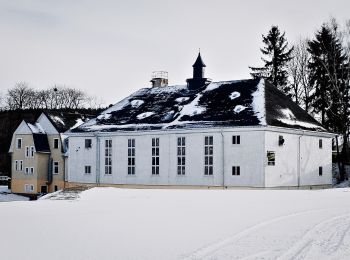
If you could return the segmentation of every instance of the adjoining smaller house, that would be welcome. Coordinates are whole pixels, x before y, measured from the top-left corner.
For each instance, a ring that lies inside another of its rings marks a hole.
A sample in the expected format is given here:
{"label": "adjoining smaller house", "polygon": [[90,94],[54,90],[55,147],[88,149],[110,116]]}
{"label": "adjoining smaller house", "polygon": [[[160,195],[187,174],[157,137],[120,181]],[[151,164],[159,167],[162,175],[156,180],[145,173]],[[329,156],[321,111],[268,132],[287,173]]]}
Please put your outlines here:
{"label": "adjoining smaller house", "polygon": [[66,136],[61,133],[72,127],[73,122],[77,124],[74,127],[84,122],[79,118],[73,121],[64,119],[64,116],[57,114],[42,113],[34,123],[30,123],[23,120],[15,131],[13,135],[9,152],[11,155],[11,160],[12,164],[11,168],[12,174],[11,188],[13,193],[24,194],[31,194],[46,193],[56,191],[64,188],[65,184],[64,179],[66,151]]}

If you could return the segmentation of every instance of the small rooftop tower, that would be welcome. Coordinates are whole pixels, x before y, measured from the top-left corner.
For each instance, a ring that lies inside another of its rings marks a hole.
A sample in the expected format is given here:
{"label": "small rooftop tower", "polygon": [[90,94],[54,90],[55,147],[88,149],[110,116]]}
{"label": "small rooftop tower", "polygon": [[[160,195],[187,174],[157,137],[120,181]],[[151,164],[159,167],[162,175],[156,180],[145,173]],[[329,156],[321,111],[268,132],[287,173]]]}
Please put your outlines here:
{"label": "small rooftop tower", "polygon": [[192,65],[193,69],[193,78],[190,78],[185,81],[187,81],[187,85],[190,90],[192,90],[200,88],[210,83],[211,81],[211,79],[205,78],[204,75],[204,69],[206,66],[203,61],[199,52],[198,56],[194,64]]}
{"label": "small rooftop tower", "polygon": [[150,82],[152,82],[152,87],[163,87],[168,86],[168,72],[164,71],[154,71],[152,74],[152,78]]}

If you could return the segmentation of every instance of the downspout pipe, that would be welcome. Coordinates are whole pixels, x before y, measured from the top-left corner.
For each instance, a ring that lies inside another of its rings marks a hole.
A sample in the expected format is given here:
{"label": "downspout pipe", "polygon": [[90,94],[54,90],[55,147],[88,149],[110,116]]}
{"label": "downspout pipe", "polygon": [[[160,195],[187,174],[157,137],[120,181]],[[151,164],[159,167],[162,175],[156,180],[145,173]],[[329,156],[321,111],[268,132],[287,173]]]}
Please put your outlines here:
{"label": "downspout pipe", "polygon": [[100,186],[100,138],[97,133],[96,135],[95,133],[96,141],[96,185],[99,186]]}
{"label": "downspout pipe", "polygon": [[300,188],[301,169],[301,139],[304,135],[304,131],[302,131],[302,134],[298,136],[298,156],[297,167],[298,165],[297,170],[297,180],[298,188]]}
{"label": "downspout pipe", "polygon": [[225,186],[225,155],[224,142],[225,144],[224,139],[223,130],[221,127],[221,133],[220,131],[221,136],[222,146],[222,178],[223,176],[222,183],[222,187],[223,189],[227,188]]}

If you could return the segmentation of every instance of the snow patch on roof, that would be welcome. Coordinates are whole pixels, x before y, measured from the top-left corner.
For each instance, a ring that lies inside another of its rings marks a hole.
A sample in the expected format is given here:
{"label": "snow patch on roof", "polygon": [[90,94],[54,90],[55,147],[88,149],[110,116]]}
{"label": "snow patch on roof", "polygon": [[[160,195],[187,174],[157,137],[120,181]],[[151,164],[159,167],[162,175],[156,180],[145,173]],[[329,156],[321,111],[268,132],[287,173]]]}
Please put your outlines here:
{"label": "snow patch on roof", "polygon": [[175,101],[179,103],[182,103],[189,100],[189,97],[178,97],[180,98],[176,98]]}
{"label": "snow patch on roof", "polygon": [[286,119],[293,120],[297,119],[296,118],[294,114],[290,109],[286,108],[282,108],[281,110],[280,108],[280,111]]}
{"label": "snow patch on roof", "polygon": [[27,124],[28,126],[32,132],[33,133],[37,134],[42,133],[44,134],[45,132],[42,127],[39,123],[36,123],[35,125],[28,123]]}
{"label": "snow patch on roof", "polygon": [[69,129],[73,129],[77,127],[78,127],[84,123],[84,121],[80,118],[76,119],[76,121],[75,125],[74,125]]}
{"label": "snow patch on roof", "polygon": [[198,106],[199,100],[202,96],[202,94],[198,94],[196,98],[190,103],[183,106],[182,110],[180,112],[179,118],[185,115],[187,115],[191,116],[203,113],[206,109],[205,107]]}
{"label": "snow patch on roof", "polygon": [[144,102],[143,100],[132,100],[130,103],[133,108],[137,108],[141,106]]}
{"label": "snow patch on roof", "polygon": [[148,91],[152,94],[165,93],[176,93],[184,89],[187,89],[187,85],[173,85],[175,86],[169,86],[157,87],[153,87]]}
{"label": "snow patch on roof", "polygon": [[144,112],[146,113],[142,113],[138,115],[137,114],[137,119],[140,120],[148,117],[154,114],[154,112]]}
{"label": "snow patch on roof", "polygon": [[298,126],[309,129],[320,129],[325,130],[321,126],[314,124],[306,122],[298,121],[299,120],[283,119],[276,119],[279,121],[287,125]]}
{"label": "snow patch on roof", "polygon": [[253,100],[252,104],[253,110],[255,114],[259,120],[260,121],[260,125],[267,125],[266,120],[266,115],[265,96],[265,83],[264,79],[261,79],[258,84],[257,89],[254,93],[252,93]]}
{"label": "snow patch on roof", "polygon": [[209,84],[204,91],[204,92],[211,91],[221,86],[222,85],[221,82],[213,82]]}
{"label": "snow patch on roof", "polygon": [[240,113],[242,111],[246,109],[246,107],[241,105],[236,105],[234,109],[235,114],[236,113]]}
{"label": "snow patch on roof", "polygon": [[108,119],[112,116],[111,115],[110,113],[104,113],[100,114],[97,118],[99,120]]}
{"label": "snow patch on roof", "polygon": [[128,97],[126,98],[125,98],[119,102],[110,107],[101,113],[102,114],[111,113],[111,112],[119,110],[130,104],[129,97]]}
{"label": "snow patch on roof", "polygon": [[58,116],[51,116],[51,119],[56,123],[58,123],[64,126],[65,126],[65,124],[63,120]]}
{"label": "snow patch on roof", "polygon": [[239,92],[235,91],[230,94],[230,99],[233,100],[239,97],[240,97],[241,94]]}

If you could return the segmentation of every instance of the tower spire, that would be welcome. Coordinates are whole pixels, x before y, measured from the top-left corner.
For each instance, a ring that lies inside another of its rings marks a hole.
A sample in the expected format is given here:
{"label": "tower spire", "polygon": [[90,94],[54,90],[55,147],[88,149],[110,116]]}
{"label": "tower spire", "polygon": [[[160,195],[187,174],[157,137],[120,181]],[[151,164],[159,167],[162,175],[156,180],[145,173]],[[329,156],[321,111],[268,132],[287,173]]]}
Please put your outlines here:
{"label": "tower spire", "polygon": [[205,85],[210,82],[210,80],[204,77],[204,69],[206,66],[203,61],[200,53],[200,49],[196,60],[194,64],[192,65],[193,69],[193,78],[191,79],[187,79],[188,87],[190,89],[196,89]]}

